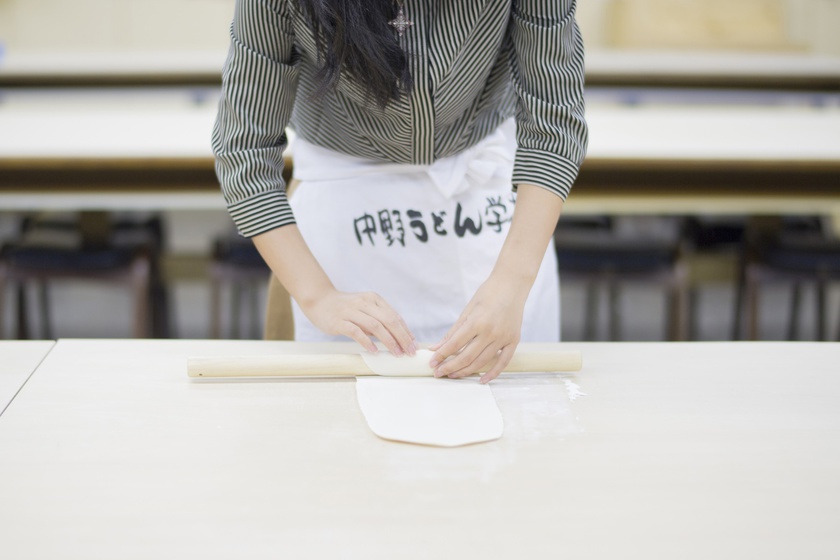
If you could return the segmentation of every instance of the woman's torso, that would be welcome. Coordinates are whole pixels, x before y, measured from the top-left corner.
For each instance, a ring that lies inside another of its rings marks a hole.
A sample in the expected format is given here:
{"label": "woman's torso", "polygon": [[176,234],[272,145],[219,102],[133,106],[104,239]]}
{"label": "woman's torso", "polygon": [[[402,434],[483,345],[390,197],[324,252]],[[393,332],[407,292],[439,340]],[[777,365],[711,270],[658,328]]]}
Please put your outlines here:
{"label": "woman's torso", "polygon": [[508,29],[511,15],[511,0],[411,0],[404,5],[406,16],[413,24],[403,35],[401,42],[409,56],[414,86],[409,96],[382,109],[366,100],[363,88],[345,76],[341,78],[337,89],[318,99],[314,95],[317,87],[319,66],[315,41],[307,20],[296,10],[290,10],[299,60],[297,99],[290,124],[300,136],[317,145],[371,159],[403,163],[428,164],[438,159],[456,154],[480,141],[514,113],[515,99],[510,80]]}

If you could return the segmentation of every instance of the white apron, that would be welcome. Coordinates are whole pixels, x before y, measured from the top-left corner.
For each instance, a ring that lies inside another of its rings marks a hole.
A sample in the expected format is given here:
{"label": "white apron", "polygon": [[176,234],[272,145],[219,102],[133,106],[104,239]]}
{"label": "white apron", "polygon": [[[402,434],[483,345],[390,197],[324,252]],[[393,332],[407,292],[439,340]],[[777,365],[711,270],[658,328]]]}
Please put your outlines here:
{"label": "white apron", "polygon": [[[294,175],[300,182],[290,202],[300,231],[314,255],[338,290],[349,292],[377,292],[402,316],[420,344],[437,342],[451,328],[479,286],[488,278],[507,234],[516,197],[510,188],[515,149],[515,122],[511,119],[474,147],[428,166],[374,162],[325,149],[297,138],[294,144]],[[560,324],[559,283],[553,243],[548,250],[525,307],[522,331],[522,341],[558,341]],[[293,301],[295,339],[301,341],[327,341],[344,339],[324,334],[309,321]]]}

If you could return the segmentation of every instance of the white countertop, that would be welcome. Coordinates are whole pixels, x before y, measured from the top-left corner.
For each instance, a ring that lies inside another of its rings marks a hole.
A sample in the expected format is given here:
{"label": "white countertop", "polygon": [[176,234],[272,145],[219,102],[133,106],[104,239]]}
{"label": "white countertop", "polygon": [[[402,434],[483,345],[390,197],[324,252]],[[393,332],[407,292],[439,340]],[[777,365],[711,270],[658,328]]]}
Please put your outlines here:
{"label": "white countertop", "polygon": [[49,352],[54,345],[54,341],[14,341],[2,340],[0,344],[0,414],[1,414],[41,361]]}
{"label": "white countertop", "polygon": [[[840,343],[568,343],[563,348],[583,351],[584,370],[573,376],[544,375],[502,379],[491,384],[507,426],[502,440],[451,450],[380,441],[367,428],[356,403],[353,380],[198,382],[186,378],[187,356],[299,352],[313,347],[263,341],[119,341],[61,340],[0,419],[0,554],[15,559],[52,558],[518,558],[836,558],[840,553],[840,367]],[[586,395],[570,403],[563,379],[574,380]],[[335,345],[330,351],[349,351],[353,345]]]}

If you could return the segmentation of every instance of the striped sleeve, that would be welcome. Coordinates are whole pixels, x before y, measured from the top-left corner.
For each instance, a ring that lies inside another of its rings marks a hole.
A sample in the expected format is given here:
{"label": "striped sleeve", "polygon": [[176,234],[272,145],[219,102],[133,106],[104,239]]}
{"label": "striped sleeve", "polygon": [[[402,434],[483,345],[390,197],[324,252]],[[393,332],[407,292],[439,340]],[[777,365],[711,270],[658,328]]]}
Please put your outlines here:
{"label": "striped sleeve", "polygon": [[212,145],[216,163],[216,172],[230,213],[240,233],[249,237],[295,222],[286,196],[283,178],[283,151],[287,144],[285,130],[293,107],[298,75],[292,20],[285,0],[237,0],[231,31],[231,46],[224,66],[221,98],[212,136]]}
{"label": "striped sleeve", "polygon": [[513,86],[517,96],[517,148],[513,176],[514,186],[521,184],[534,184],[550,190],[565,199],[574,183],[586,152],[588,141],[588,131],[584,116],[584,52],[582,38],[574,17],[576,0],[515,0],[510,35],[513,47],[510,51]]}

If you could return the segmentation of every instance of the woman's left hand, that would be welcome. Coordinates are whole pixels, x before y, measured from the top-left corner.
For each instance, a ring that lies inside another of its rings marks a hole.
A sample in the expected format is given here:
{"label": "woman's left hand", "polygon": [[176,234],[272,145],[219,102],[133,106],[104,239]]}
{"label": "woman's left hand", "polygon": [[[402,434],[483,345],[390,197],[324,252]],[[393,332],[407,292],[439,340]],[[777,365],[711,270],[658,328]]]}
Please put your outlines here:
{"label": "woman's left hand", "polygon": [[524,307],[563,207],[563,200],[554,193],[536,185],[520,184],[511,226],[494,268],[487,280],[481,285],[455,324],[441,341],[429,348],[435,352],[429,363],[437,377],[465,377],[488,367],[480,382],[487,383],[499,375],[510,361],[520,340]]}
{"label": "woman's left hand", "polygon": [[480,381],[485,384],[498,376],[510,361],[519,342],[520,338],[524,306],[531,285],[527,282],[518,282],[511,278],[503,278],[492,274],[479,288],[454,325],[440,342],[429,347],[435,352],[430,363],[436,377],[460,378],[487,369]]}

